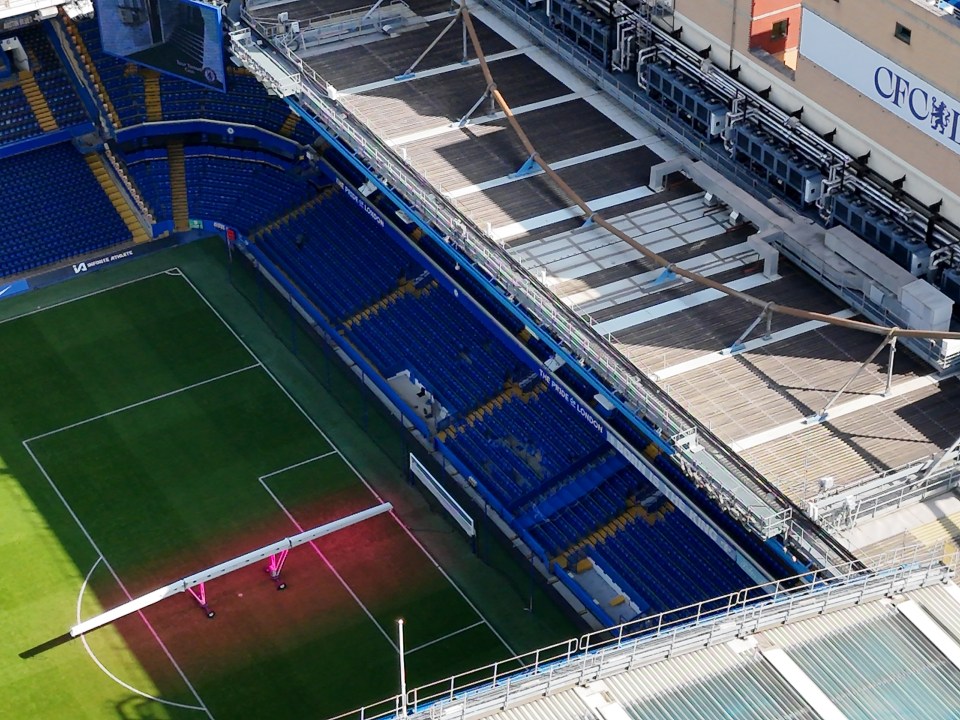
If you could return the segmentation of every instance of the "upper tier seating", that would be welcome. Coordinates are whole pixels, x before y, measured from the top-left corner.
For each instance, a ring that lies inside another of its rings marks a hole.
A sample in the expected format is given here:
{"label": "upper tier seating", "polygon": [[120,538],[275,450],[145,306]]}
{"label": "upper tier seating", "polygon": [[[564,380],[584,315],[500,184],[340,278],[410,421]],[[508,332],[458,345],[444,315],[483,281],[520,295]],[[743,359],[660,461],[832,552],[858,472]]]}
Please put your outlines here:
{"label": "upper tier seating", "polygon": [[[38,27],[31,27],[5,33],[2,37],[17,37],[25,48],[34,78],[45,99],[58,126],[63,128],[78,124],[88,120],[80,100],[50,43]],[[14,77],[6,81],[7,86],[0,90],[0,145],[42,135],[43,131],[14,72]]]}
{"label": "upper tier seating", "polygon": [[146,109],[143,80],[133,65],[105,53],[102,48],[96,18],[78,21],[77,26],[81,37],[88,50],[123,126],[139,124],[146,121]]}
{"label": "upper tier seating", "polygon": [[385,241],[382,232],[346,194],[338,189],[330,188],[323,196],[278,224],[264,230],[257,239],[258,246],[286,270],[319,306],[333,323],[338,323],[397,289],[400,281],[414,276],[417,271],[411,258],[393,242]]}
{"label": "upper tier seating", "polygon": [[528,395],[504,404],[501,408],[490,413],[478,422],[461,424],[446,442],[457,453],[472,460],[474,469],[479,471],[507,508],[514,512],[521,510],[530,498],[563,480],[583,459],[596,453],[603,443],[603,438],[589,426],[556,394],[541,384]]}
{"label": "upper tier seating", "polygon": [[[227,93],[212,90],[172,76],[160,75],[159,82],[163,120],[205,119],[253,125],[278,134],[290,114],[290,108],[279,98],[269,95],[263,86],[245,70],[229,66],[227,70]],[[136,125],[147,121],[147,107],[144,98],[144,82],[141,67],[108,55],[103,51],[96,19],[79,21],[78,29],[90,53],[123,126]],[[288,134],[300,143],[309,144],[317,135],[303,119],[296,122]]]}
{"label": "upper tier seating", "polygon": [[[187,197],[190,217],[223,223],[247,234],[313,197],[318,193],[318,181],[300,175],[289,161],[265,152],[212,146],[189,146],[184,149]],[[129,170],[158,221],[173,219],[173,212],[167,152],[163,147],[129,152],[124,155]]]}
{"label": "upper tier seating", "polygon": [[[0,276],[8,276],[130,240],[131,235],[82,157],[71,144],[61,144],[0,160],[0,227],[5,229],[0,235]],[[66,190],[68,201],[62,199]]]}
{"label": "upper tier seating", "polygon": [[318,189],[315,183],[298,174],[289,162],[267,153],[251,150],[239,150],[214,147],[185,147],[185,160],[188,203],[191,217],[223,222],[246,234],[315,196]]}
{"label": "upper tier seating", "polygon": [[346,332],[357,347],[364,352],[386,378],[407,369],[437,396],[449,412],[467,411],[501,391],[506,380],[512,377],[519,362],[469,311],[444,292],[394,242],[384,241],[381,229],[360,206],[341,191],[332,191],[329,196],[272,228],[265,229],[257,244],[305,289],[333,323],[348,321]]}
{"label": "upper tier seating", "polygon": [[0,144],[14,142],[44,134],[22,90],[18,85],[0,90]]}
{"label": "upper tier seating", "polygon": [[33,26],[17,32],[27,52],[35,79],[59,127],[64,128],[79,124],[89,120],[78,95],[56,52],[40,26]]}
{"label": "upper tier seating", "polygon": [[173,211],[169,167],[167,159],[167,152],[165,148],[152,148],[125,154],[126,165],[134,181],[139,188],[145,201],[152,211],[156,220],[160,221],[173,219]]}
{"label": "upper tier seating", "polygon": [[[263,233],[257,245],[282,268],[334,322],[346,320],[346,335],[385,377],[407,368],[445,403],[457,418],[443,441],[477,475],[477,479],[516,516],[518,527],[530,526],[531,535],[555,557],[626,513],[629,499],[652,494],[652,486],[558,395],[541,384],[524,394],[504,382],[518,371],[515,357],[455,299],[425,276],[409,281],[417,271],[344,194],[338,191]],[[751,583],[749,577],[682,514],[674,510],[658,529],[650,526],[642,514],[625,524],[590,551],[598,565],[619,578],[644,612],[664,610],[713,597]],[[500,391],[500,400],[481,414],[467,412]],[[607,556],[621,551],[627,560],[610,561]],[[369,310],[355,314],[365,304]],[[710,566],[696,574],[701,564]]]}
{"label": "upper tier seating", "polygon": [[644,600],[656,613],[732,593],[754,584],[747,574],[681,512],[674,510],[651,523],[641,518],[633,520],[624,529],[608,534],[587,552],[601,568],[609,567],[628,583],[636,595]]}
{"label": "upper tier seating", "polygon": [[439,287],[427,285],[419,294],[406,293],[394,302],[351,326],[349,336],[374,363],[386,378],[406,369],[435,395],[440,403],[452,414],[469,411],[503,390],[505,382],[522,373],[516,357],[464,308]]}

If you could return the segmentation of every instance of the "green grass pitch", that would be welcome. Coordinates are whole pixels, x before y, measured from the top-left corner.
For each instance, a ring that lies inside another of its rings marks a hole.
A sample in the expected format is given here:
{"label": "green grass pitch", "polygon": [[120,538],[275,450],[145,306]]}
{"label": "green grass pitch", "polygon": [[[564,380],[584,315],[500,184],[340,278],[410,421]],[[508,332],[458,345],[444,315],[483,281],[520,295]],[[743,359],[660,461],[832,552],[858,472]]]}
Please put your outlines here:
{"label": "green grass pitch", "polygon": [[0,570],[4,576],[0,602],[0,706],[23,718],[193,718],[328,717],[397,693],[396,618],[405,618],[408,675],[411,687],[512,655],[499,635],[397,518],[386,514],[291,552],[283,572],[289,589],[279,593],[261,566],[250,566],[207,584],[207,598],[217,617],[209,621],[189,595],[179,595],[75,641],[50,643],[81,619],[186,575],[297,532],[381,502],[274,377],[179,272],[168,271],[0,323]]}

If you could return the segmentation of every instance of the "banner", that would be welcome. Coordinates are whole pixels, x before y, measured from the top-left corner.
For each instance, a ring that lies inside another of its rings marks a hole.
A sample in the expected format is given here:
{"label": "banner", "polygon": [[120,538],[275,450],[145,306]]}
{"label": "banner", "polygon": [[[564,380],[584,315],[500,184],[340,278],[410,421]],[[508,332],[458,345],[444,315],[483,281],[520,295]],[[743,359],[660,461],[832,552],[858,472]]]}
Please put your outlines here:
{"label": "banner", "polygon": [[960,154],[960,102],[856,39],[809,10],[803,9],[800,54],[833,75],[871,100],[954,152]]}
{"label": "banner", "polygon": [[6,283],[0,280],[0,300],[8,298],[29,290],[30,287],[26,279],[20,279],[15,281]]}
{"label": "banner", "polygon": [[103,49],[107,53],[210,88],[225,91],[224,46],[221,8],[192,0],[96,0],[95,4]]}

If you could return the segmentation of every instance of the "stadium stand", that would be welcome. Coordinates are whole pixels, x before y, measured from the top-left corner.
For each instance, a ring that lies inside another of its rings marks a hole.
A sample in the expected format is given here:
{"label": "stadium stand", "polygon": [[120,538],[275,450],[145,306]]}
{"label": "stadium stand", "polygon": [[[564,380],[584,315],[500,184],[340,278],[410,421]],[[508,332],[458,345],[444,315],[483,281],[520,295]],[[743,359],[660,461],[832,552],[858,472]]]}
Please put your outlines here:
{"label": "stadium stand", "polygon": [[[333,322],[342,321],[372,305],[396,290],[412,274],[410,258],[396,244],[383,242],[379,231],[353,209],[357,207],[338,189],[330,187],[319,197],[264,229],[256,238],[259,245],[269,257],[283,266]],[[377,257],[377,262],[367,262],[370,257]]]}
{"label": "stadium stand", "polygon": [[96,19],[82,20],[76,26],[85,50],[77,49],[82,55],[86,52],[102,80],[104,89],[118,116],[121,125],[125,127],[151,121],[174,121],[200,118],[224,122],[249,124],[308,144],[317,137],[309,125],[277,98],[269,95],[260,83],[244,69],[229,68],[227,75],[227,94],[208,89],[180,79],[163,75],[107,55],[102,48]]}
{"label": "stadium stand", "polygon": [[72,85],[53,48],[39,27],[34,26],[7,33],[3,37],[14,36],[19,39],[26,53],[31,69],[19,71],[5,83],[16,83],[0,89],[0,145],[39,136],[48,132],[81,124],[89,121],[78,96]]}
{"label": "stadium stand", "polygon": [[[7,229],[0,237],[0,276],[19,274],[39,266],[66,260],[73,257],[131,240],[131,234],[82,156],[71,144],[61,144],[0,160],[0,174],[5,179],[0,185],[0,227]],[[51,187],[70,188],[70,203],[61,203],[50,199]]]}
{"label": "stadium stand", "polygon": [[63,128],[82,123],[88,120],[80,99],[55,51],[39,26],[33,27],[17,32],[31,61],[32,75],[57,126]]}
{"label": "stadium stand", "polygon": [[[205,145],[183,146],[184,195],[180,200],[185,201],[190,217],[224,223],[244,233],[250,232],[313,198],[323,182],[306,174],[291,161],[263,151]],[[151,148],[127,152],[124,157],[132,175],[158,220],[174,220],[177,213],[177,182],[174,157],[180,150],[180,142],[171,142],[167,148]]]}
{"label": "stadium stand", "polygon": [[75,24],[67,18],[65,26],[84,67],[101,94],[101,99],[113,112],[114,122],[122,126],[138,124],[146,121],[146,109],[143,79],[134,66],[116,58],[107,55],[103,52],[96,20],[85,20]]}
{"label": "stadium stand", "polygon": [[[609,575],[618,577],[622,588],[642,611],[660,611],[713,597],[753,584],[749,576],[683,514],[676,511],[562,399],[540,382],[518,381],[527,372],[509,349],[443,288],[388,240],[361,210],[343,192],[333,188],[254,236],[259,248],[300,286],[333,323],[342,323],[345,335],[386,378],[406,370],[435,394],[454,419],[438,436],[474,472],[483,486],[516,516],[516,527],[527,528],[552,556],[589,557]],[[676,570],[666,571],[666,559],[676,562]]]}
{"label": "stadium stand", "polygon": [[259,151],[224,148],[190,146],[184,148],[187,185],[187,196],[191,217],[216,220],[229,224],[242,232],[248,232],[310,199],[319,188],[297,173],[291,165],[272,155]]}
{"label": "stadium stand", "polygon": [[22,89],[19,85],[0,90],[0,144],[10,143],[41,135],[43,132]]}
{"label": "stadium stand", "polygon": [[475,319],[434,284],[427,284],[403,295],[378,312],[375,305],[368,317],[358,319],[350,328],[350,335],[387,378],[405,369],[411,370],[411,375],[429,388],[450,413],[467,412],[497,394],[516,373],[518,364],[516,358]]}
{"label": "stadium stand", "polygon": [[167,150],[163,148],[152,148],[126,153],[125,160],[129,171],[154,215],[157,219],[173,218],[173,208]]}

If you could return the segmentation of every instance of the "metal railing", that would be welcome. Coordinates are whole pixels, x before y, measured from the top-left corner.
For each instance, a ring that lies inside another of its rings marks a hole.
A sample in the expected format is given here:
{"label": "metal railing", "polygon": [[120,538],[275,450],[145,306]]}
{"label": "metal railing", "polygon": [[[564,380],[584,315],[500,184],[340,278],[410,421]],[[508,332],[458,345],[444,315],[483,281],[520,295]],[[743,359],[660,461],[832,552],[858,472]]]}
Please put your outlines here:
{"label": "metal railing", "polygon": [[[391,0],[380,5],[366,6],[324,14],[309,18],[294,18],[299,28],[297,35],[315,33],[326,42],[331,42],[354,34],[363,27],[380,28],[384,22],[394,22],[403,8],[410,9],[405,0]],[[263,12],[249,11],[244,7],[241,15],[249,22],[256,22],[259,34],[272,41],[279,38],[286,37],[290,34],[291,20],[283,23],[278,20],[263,17]]]}
{"label": "metal railing", "polygon": [[[349,144],[372,166],[376,168],[388,184],[399,189],[415,210],[422,212],[441,230],[447,241],[463,251],[508,291],[524,300],[536,319],[565,339],[578,356],[591,362],[592,366],[625,395],[638,411],[657,422],[666,438],[689,432],[695,425],[664,402],[658,389],[646,386],[638,375],[639,371],[583,327],[583,321],[536,282],[522,266],[486,237],[474,223],[445,197],[438,195],[426,180],[370,131],[359,115],[332,100],[326,93],[330,86],[315,70],[288,48],[273,46],[292,67],[293,73],[301,77],[300,94],[328,127],[347,139]],[[260,27],[255,18],[244,18],[260,33]]]}
{"label": "metal railing", "polygon": [[938,453],[862,480],[826,491],[812,501],[819,523],[833,529],[850,529],[863,520],[876,517],[880,512],[899,508],[908,503],[917,502],[960,485],[960,456],[956,452],[951,456],[946,457],[940,466],[929,472],[942,456]]}
{"label": "metal railing", "polygon": [[124,189],[134,204],[138,219],[148,232],[152,236],[152,228],[156,221],[125,166],[116,156],[109,144],[104,143],[104,153],[115,174],[121,181]]}
{"label": "metal railing", "polygon": [[[568,640],[409,690],[406,699],[411,718],[474,718],[503,709],[509,705],[533,699],[668,658],[740,638],[779,625],[942,582],[953,576],[958,560],[957,552],[944,558],[942,545],[934,548],[913,547],[894,550],[868,562],[875,570],[864,570],[850,563],[839,578],[819,571],[752,588]],[[369,720],[398,716],[402,701],[400,695],[339,715],[330,720]]]}

